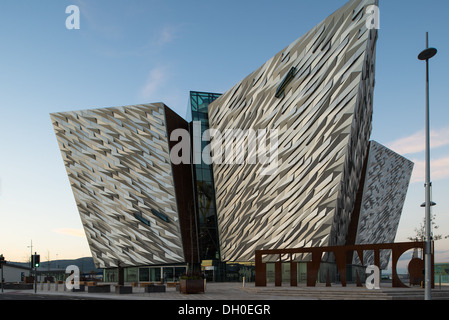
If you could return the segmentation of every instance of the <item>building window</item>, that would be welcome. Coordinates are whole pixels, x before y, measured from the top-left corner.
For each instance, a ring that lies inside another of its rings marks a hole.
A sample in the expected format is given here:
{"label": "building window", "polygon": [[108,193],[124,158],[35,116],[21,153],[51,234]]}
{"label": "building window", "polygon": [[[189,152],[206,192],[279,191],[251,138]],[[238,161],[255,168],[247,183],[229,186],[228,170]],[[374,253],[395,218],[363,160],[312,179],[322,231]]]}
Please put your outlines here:
{"label": "building window", "polygon": [[276,98],[281,98],[284,94],[285,89],[287,86],[293,79],[296,73],[296,68],[294,67],[292,67],[283,80],[279,86],[275,94]]}

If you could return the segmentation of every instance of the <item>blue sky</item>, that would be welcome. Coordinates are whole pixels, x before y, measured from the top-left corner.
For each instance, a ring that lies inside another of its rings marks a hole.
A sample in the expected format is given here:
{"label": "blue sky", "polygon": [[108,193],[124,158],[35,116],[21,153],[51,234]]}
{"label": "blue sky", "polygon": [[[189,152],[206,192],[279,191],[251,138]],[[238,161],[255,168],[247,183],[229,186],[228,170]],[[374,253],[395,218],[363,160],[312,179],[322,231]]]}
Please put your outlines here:
{"label": "blue sky", "polygon": [[[0,52],[0,251],[8,260],[25,261],[29,256],[31,239],[35,250],[46,258],[76,258],[90,254],[48,113],[153,102],[163,102],[185,117],[189,91],[193,90],[223,93],[344,4],[345,0],[304,1],[300,0],[231,0],[227,1],[133,0],[1,0],[0,5],[0,37],[2,45]],[[430,32],[430,45],[438,48],[439,53],[431,62],[431,104],[433,200],[439,205],[434,209],[440,229],[436,232],[449,236],[449,122],[449,104],[445,98],[449,85],[449,50],[447,16],[449,5],[448,0],[411,1],[399,0],[381,0],[372,139],[390,147],[415,162],[415,169],[396,240],[407,241],[424,218],[424,210],[418,207],[424,200],[424,148],[425,64],[416,58],[425,47],[425,31]],[[73,4],[81,8],[80,30],[66,30],[66,7]],[[449,239],[437,242],[437,262],[449,262]]]}

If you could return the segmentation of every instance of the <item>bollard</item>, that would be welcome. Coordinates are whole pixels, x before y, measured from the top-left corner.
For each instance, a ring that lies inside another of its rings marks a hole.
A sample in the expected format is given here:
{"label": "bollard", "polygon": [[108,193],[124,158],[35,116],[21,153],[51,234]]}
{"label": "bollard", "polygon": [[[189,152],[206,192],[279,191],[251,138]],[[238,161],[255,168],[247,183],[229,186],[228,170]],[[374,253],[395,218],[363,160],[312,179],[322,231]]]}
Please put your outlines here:
{"label": "bollard", "polygon": [[245,287],[245,277],[243,277],[243,287]]}

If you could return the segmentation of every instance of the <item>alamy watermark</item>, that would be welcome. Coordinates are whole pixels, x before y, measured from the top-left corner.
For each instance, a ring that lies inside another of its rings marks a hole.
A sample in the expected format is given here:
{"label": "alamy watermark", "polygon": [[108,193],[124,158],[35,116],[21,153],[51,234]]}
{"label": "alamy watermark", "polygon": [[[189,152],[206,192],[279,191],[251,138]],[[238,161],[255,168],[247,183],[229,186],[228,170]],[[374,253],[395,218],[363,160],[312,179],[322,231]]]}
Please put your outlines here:
{"label": "alamy watermark", "polygon": [[374,265],[371,265],[366,268],[366,274],[370,274],[369,275],[366,279],[366,280],[365,284],[367,289],[372,290],[379,290],[380,288],[380,268]]}
{"label": "alamy watermark", "polygon": [[74,5],[70,5],[66,7],[66,14],[70,14],[66,19],[65,25],[68,30],[76,29],[79,30],[80,28],[80,10],[78,6]]}
{"label": "alamy watermark", "polygon": [[[66,19],[65,26],[66,24],[66,28],[70,30],[75,29],[80,30],[80,10],[78,6],[74,5],[68,5],[65,10],[66,14],[70,14]],[[378,6],[374,5],[371,5],[366,8],[365,12],[368,16],[366,18],[366,27],[371,30],[372,29],[380,29],[380,10]]]}
{"label": "alamy watermark", "polygon": [[367,29],[371,30],[372,29],[380,29],[380,10],[378,6],[374,5],[369,5],[366,9],[365,13],[368,15],[366,19],[366,25]]}
{"label": "alamy watermark", "polygon": [[[262,129],[225,129],[223,132],[216,129],[209,129],[201,133],[201,122],[193,121],[193,141],[191,139],[189,131],[182,129],[177,129],[172,132],[170,136],[170,141],[178,143],[172,147],[170,154],[170,159],[173,165],[186,164],[231,164],[240,165],[247,164],[254,165],[258,164],[263,166],[259,173],[262,175],[270,175],[276,173],[278,168],[278,160],[279,146],[278,139],[279,133],[277,129],[272,130]],[[193,142],[193,152],[191,152],[191,142]],[[203,142],[209,143],[203,147]]]}
{"label": "alamy watermark", "polygon": [[69,290],[76,289],[80,289],[80,271],[78,267],[74,265],[71,265],[67,267],[65,272],[66,274],[70,274],[67,278],[65,284],[66,288]]}

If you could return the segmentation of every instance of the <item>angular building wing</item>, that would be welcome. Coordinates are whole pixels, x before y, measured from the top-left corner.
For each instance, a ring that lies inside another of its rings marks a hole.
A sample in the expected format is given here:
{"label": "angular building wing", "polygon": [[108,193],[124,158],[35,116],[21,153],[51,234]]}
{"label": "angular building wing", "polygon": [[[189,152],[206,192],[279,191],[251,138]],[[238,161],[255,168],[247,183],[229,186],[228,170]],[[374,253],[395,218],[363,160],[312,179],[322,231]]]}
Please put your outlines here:
{"label": "angular building wing", "polygon": [[[371,141],[367,161],[366,170],[363,180],[363,189],[362,198],[359,210],[355,210],[353,217],[355,227],[356,225],[354,244],[358,245],[363,244],[371,244],[394,243],[414,165],[411,161],[401,156],[375,141]],[[383,250],[380,255],[381,270],[387,268],[390,255],[389,251]],[[374,264],[374,258],[372,250],[364,255],[364,265],[370,265]],[[353,264],[357,265],[361,264],[358,255],[354,255]],[[350,229],[348,236],[352,233]]]}
{"label": "angular building wing", "polygon": [[[187,207],[182,201],[191,198],[191,185],[182,190],[182,185],[177,185],[176,176],[170,158],[169,129],[166,118],[177,116],[162,103],[50,114],[69,179],[95,263],[98,267],[107,268],[118,266],[150,265],[186,262],[185,248],[189,243],[183,243],[182,232],[186,232],[188,225],[183,229],[182,220],[185,216],[181,211]],[[176,194],[176,186],[183,192],[183,196]],[[183,119],[179,118],[179,122],[187,124]]]}
{"label": "angular building wing", "polygon": [[340,245],[345,245],[347,232],[362,174],[363,164],[368,147],[371,130],[377,29],[367,29],[367,18],[366,9],[377,1],[366,0],[362,1],[351,1],[274,57],[211,104],[209,108],[210,127],[222,132],[229,130],[276,130],[278,134],[278,166],[276,172],[267,176],[261,175],[263,164],[213,164],[221,254],[224,261],[253,261],[255,250]]}

